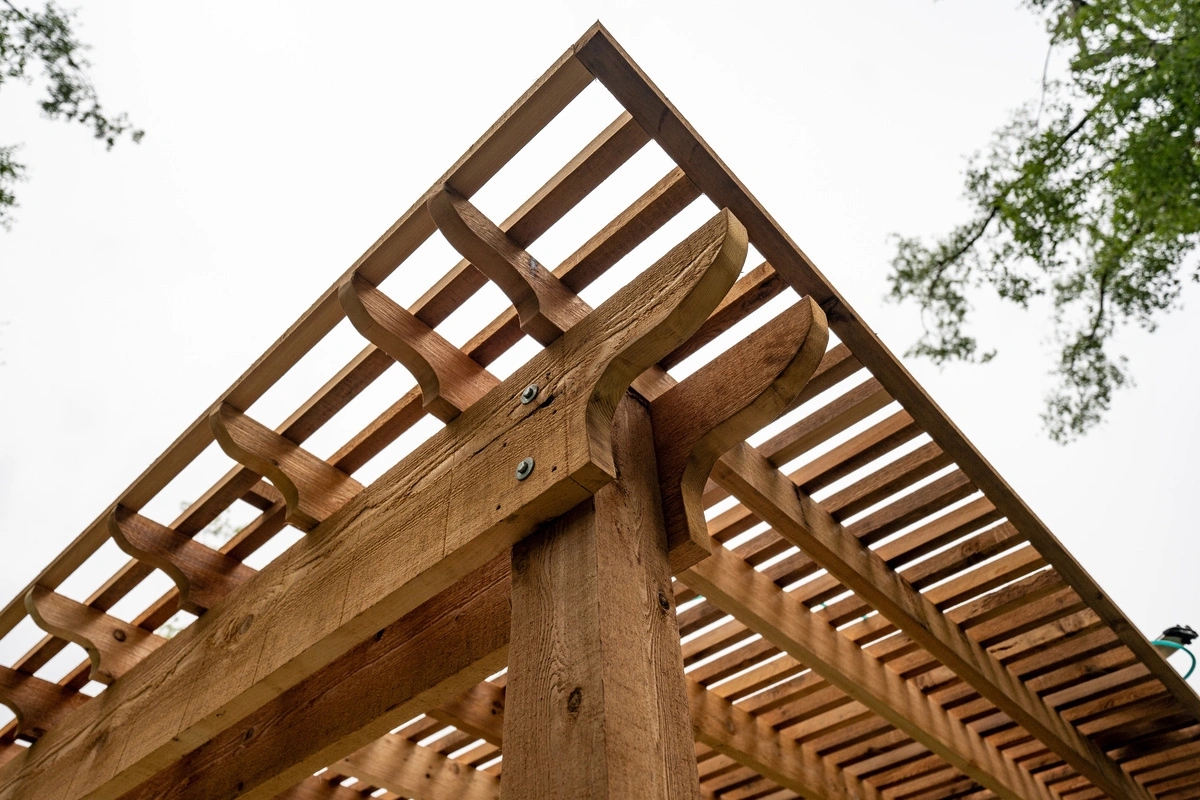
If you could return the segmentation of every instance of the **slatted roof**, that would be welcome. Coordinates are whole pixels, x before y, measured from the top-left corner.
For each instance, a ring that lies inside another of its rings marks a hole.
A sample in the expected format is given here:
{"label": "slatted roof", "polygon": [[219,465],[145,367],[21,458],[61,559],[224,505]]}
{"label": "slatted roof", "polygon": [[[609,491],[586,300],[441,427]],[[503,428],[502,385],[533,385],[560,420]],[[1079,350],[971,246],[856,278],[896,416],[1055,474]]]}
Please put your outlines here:
{"label": "slatted roof", "polygon": [[[0,675],[0,698],[20,715],[0,733],[0,797],[292,797],[498,797],[502,778],[507,636],[507,561],[490,561],[474,571],[470,608],[448,588],[378,633],[393,649],[373,651],[369,640],[238,713],[239,724],[180,725],[190,738],[149,742],[159,724],[121,714],[173,647],[154,634],[180,608],[217,620],[229,592],[260,575],[243,562],[286,531],[314,529],[374,483],[354,477],[429,414],[449,423],[500,381],[487,370],[534,341],[548,345],[588,310],[576,296],[608,275],[626,275],[642,244],[683,219],[729,210],[757,254],[705,322],[658,363],[660,379],[633,386],[649,403],[690,364],[775,331],[765,312],[814,302],[829,327],[828,346],[804,388],[769,429],[728,451],[716,465],[702,497],[712,556],[678,563],[673,587],[701,787],[706,798],[796,798],[1200,798],[1200,699],[1150,645],[607,32],[597,24],[575,45],[239,379],[0,614],[0,637],[32,614],[47,636]],[[615,217],[600,219],[551,274],[500,288],[513,301],[458,348],[434,334],[496,275],[484,258],[529,259],[544,235],[646,148],[674,163]],[[595,80],[622,106],[621,114],[503,221],[493,225],[468,202]],[[367,344],[273,430],[254,421],[255,404],[348,316]],[[403,656],[438,651],[439,637],[459,637],[473,649],[442,690],[374,708],[368,675],[385,676]],[[416,385],[321,460],[303,447],[399,360],[413,371]],[[139,513],[215,441],[238,463],[174,520],[154,520]],[[386,294],[403,283],[414,252],[439,235],[468,252],[405,311]],[[134,557],[80,604],[54,592],[113,536]],[[158,568],[177,584],[128,623],[106,613]],[[256,509],[254,520],[216,550],[194,539],[235,504]],[[69,641],[85,646],[91,657],[56,683],[35,676]],[[311,752],[288,745],[282,728],[310,731]],[[711,392],[726,392],[716,368],[692,381]],[[164,715],[182,714],[192,700],[164,695]],[[103,744],[120,739],[126,754],[106,763]],[[80,692],[92,679],[108,686],[93,699]],[[217,650],[209,670],[224,670]]]}

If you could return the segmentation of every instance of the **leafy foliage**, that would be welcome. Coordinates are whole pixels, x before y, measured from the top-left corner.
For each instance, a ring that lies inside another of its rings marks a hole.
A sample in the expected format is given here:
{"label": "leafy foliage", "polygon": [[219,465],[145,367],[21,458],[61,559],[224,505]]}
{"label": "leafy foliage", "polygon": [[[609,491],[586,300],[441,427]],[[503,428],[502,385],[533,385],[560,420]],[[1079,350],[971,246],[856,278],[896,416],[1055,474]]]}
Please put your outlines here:
{"label": "leafy foliage", "polygon": [[[33,74],[39,67],[46,84],[46,97],[40,103],[43,114],[49,118],[76,122],[90,128],[93,135],[111,149],[125,133],[135,142],[139,142],[145,133],[132,127],[125,114],[110,116],[105,113],[87,74],[89,62],[82,56],[87,47],[77,40],[72,29],[74,12],[64,10],[51,2],[41,11],[17,7],[7,0],[0,2],[0,86],[17,79],[32,84]],[[25,166],[14,159],[18,146],[0,147],[0,227],[11,228],[12,210],[16,206],[15,184],[25,177]]]}
{"label": "leafy foliage", "polygon": [[1002,299],[1026,308],[1033,297],[1048,296],[1054,305],[1054,332],[1060,346],[1056,388],[1049,394],[1043,418],[1051,438],[1064,443],[1090,430],[1109,408],[1114,390],[1131,383],[1126,360],[1107,351],[1114,332],[1132,323],[1152,332],[1161,314],[1177,307],[1186,274],[1200,283],[1200,268],[1184,266],[1200,243],[1200,4],[1192,0],[1026,0],[1027,7],[1045,16],[1052,47],[1068,49],[1069,79],[1045,82],[1041,102],[1019,109],[967,169],[965,195],[974,208],[974,216],[931,245],[899,236],[890,276],[890,298],[915,300],[921,309],[926,332],[909,352],[943,363],[954,359],[983,362],[992,358],[967,331],[971,292],[987,285]]}

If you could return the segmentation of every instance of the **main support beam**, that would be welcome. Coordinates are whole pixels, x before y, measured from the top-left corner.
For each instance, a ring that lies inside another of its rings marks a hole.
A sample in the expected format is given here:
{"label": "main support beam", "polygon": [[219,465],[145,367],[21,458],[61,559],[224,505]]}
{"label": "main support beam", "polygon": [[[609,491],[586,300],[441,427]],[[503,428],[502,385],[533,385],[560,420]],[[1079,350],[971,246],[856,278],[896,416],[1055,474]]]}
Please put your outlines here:
{"label": "main support beam", "polygon": [[512,630],[506,708],[503,797],[513,800],[594,800],[636,797],[651,800],[680,800],[701,797],[674,609],[668,553],[648,411],[630,396],[619,406],[613,422],[613,447],[619,479],[513,548]]}
{"label": "main support beam", "polygon": [[506,665],[509,632],[510,570],[508,553],[504,553],[398,621],[381,630],[337,660],[163,770],[121,800],[266,800],[332,763],[357,751],[398,725],[457,697]]}
{"label": "main support beam", "polygon": [[967,775],[1006,800],[1050,800],[1051,794],[1040,784],[914,686],[853,643],[768,579],[724,548],[716,545],[712,556],[678,577],[687,585],[710,599],[829,682],[909,735]]}
{"label": "main support beam", "polygon": [[[291,548],[93,702],[87,703],[43,742],[0,768],[0,798],[113,798],[130,791],[511,546],[545,520],[564,514],[614,477],[609,437],[613,412],[634,378],[682,343],[700,325],[736,280],[746,253],[744,230],[729,214],[721,213],[613,296]],[[535,382],[542,387],[538,403],[520,404],[522,390]],[[536,462],[525,481],[514,477],[515,466],[526,457]]]}

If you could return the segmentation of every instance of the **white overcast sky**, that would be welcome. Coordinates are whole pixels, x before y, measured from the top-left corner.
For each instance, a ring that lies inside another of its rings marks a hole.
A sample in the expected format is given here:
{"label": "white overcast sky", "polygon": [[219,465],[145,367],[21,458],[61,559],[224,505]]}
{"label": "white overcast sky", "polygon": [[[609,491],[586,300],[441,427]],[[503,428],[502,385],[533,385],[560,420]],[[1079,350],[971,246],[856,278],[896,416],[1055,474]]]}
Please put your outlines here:
{"label": "white overcast sky", "polygon": [[[932,236],[968,213],[960,197],[964,156],[984,145],[1012,108],[1037,97],[1047,45],[1041,23],[1011,0],[861,0],[855,3],[801,2],[174,3],[78,1],[80,37],[92,45],[93,76],[107,110],[125,110],[148,133],[140,147],[123,143],[109,154],[82,129],[40,118],[34,91],[7,84],[0,96],[0,144],[20,143],[29,171],[13,231],[0,236],[0,603],[13,596],[97,515],[340,274],[598,17],[896,353],[904,351],[920,330],[915,309],[884,303],[890,232]],[[1200,550],[1196,521],[1200,318],[1190,286],[1184,311],[1165,318],[1159,332],[1124,335],[1119,348],[1131,357],[1138,387],[1119,394],[1105,426],[1066,449],[1048,442],[1038,419],[1053,354],[1043,306],[1026,313],[980,301],[977,333],[1001,353],[990,366],[938,369],[910,358],[907,365],[941,405],[1143,631],[1152,636],[1176,622],[1200,626],[1195,576]],[[415,267],[398,272],[384,287],[398,297],[414,298],[434,277]],[[164,523],[203,486],[173,486],[152,509]],[[614,106],[589,95],[580,143],[615,116]],[[106,549],[97,570],[66,588],[86,596],[122,559]],[[305,396],[295,393],[262,406],[258,418],[275,425]],[[10,663],[37,635],[24,626],[0,646],[0,663]],[[479,205],[500,218],[517,204],[497,194]],[[565,150],[535,172],[534,185],[565,160]],[[347,354],[362,343],[346,335]],[[645,170],[664,173],[648,155]]]}

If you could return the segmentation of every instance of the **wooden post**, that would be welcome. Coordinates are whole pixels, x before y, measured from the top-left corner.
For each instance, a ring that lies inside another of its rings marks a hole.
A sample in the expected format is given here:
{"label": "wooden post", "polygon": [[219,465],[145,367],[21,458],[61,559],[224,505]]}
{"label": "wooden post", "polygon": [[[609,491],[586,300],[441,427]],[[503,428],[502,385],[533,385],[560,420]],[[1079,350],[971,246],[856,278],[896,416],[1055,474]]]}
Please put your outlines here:
{"label": "wooden post", "polygon": [[511,641],[504,727],[504,769],[501,787],[503,800],[564,800],[637,797],[649,800],[692,800],[700,796],[690,716],[676,621],[649,414],[631,395],[619,404],[613,423],[613,447],[619,478],[567,514],[548,523],[513,548]]}

